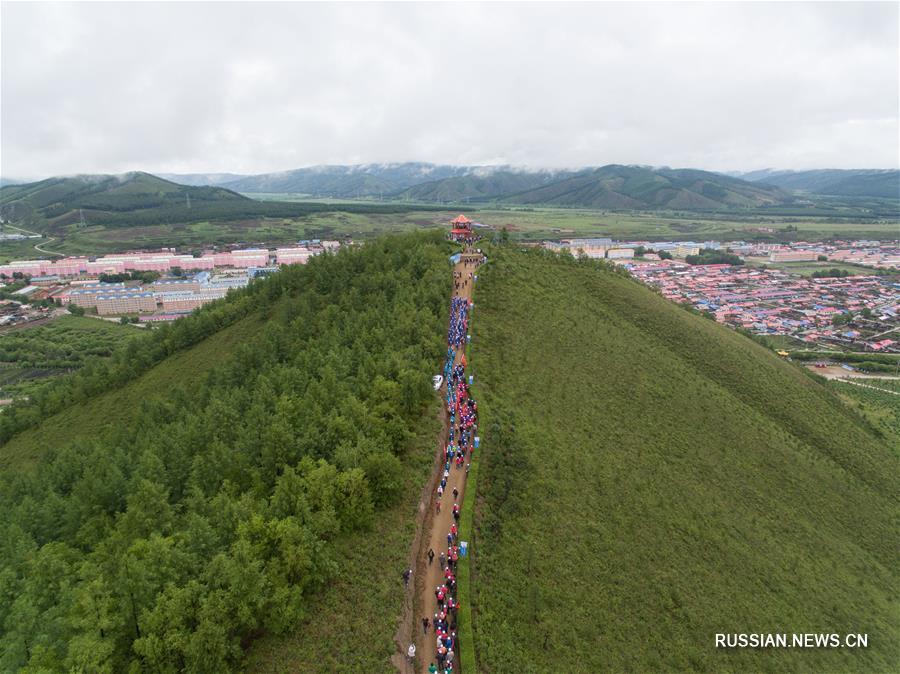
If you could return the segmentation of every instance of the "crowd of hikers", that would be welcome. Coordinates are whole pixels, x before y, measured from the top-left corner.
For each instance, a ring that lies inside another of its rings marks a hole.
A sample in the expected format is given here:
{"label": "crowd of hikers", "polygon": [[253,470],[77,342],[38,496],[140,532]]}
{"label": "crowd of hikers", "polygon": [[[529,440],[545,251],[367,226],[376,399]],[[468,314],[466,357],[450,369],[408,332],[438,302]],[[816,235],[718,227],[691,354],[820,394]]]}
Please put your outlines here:
{"label": "crowd of hikers", "polygon": [[[427,565],[432,567],[436,558],[441,570],[442,583],[433,589],[435,601],[433,616],[426,615],[421,618],[423,633],[426,637],[431,629],[434,635],[434,654],[427,671],[431,674],[452,674],[459,669],[458,661],[459,641],[457,632],[459,604],[456,575],[459,559],[466,554],[465,545],[460,545],[459,523],[461,512],[459,486],[448,487],[452,471],[457,471],[462,480],[456,480],[460,487],[469,472],[472,453],[478,448],[477,425],[477,403],[470,393],[471,378],[467,380],[465,349],[470,340],[468,329],[473,303],[464,296],[467,289],[477,281],[476,269],[487,260],[481,250],[467,245],[461,260],[463,269],[453,271],[454,292],[451,300],[446,357],[443,373],[446,384],[446,402],[449,424],[447,443],[444,447],[440,478],[436,491],[435,514],[440,515],[443,501],[452,497],[452,522],[446,535],[446,550],[436,554],[433,548],[427,550]],[[406,655],[411,664],[416,661],[416,644],[410,644]],[[404,585],[408,585],[413,569],[406,569],[403,574]]]}
{"label": "crowd of hikers", "polygon": [[457,567],[461,554],[459,524],[461,509],[459,502],[460,490],[456,487],[447,492],[450,475],[452,470],[469,472],[471,456],[477,445],[477,403],[471,395],[466,374],[466,359],[464,353],[457,357],[469,341],[468,326],[473,304],[460,294],[477,279],[473,270],[484,261],[483,255],[474,256],[468,248],[462,260],[464,269],[472,266],[472,270],[454,272],[455,293],[451,301],[450,321],[447,338],[448,344],[444,373],[446,384],[446,402],[449,419],[448,441],[444,448],[442,474],[437,490],[435,505],[436,513],[440,514],[443,500],[452,498],[452,523],[446,535],[446,550],[437,555],[433,549],[428,550],[428,565],[434,564],[436,555],[441,568],[443,583],[434,588],[435,603],[433,617],[422,616],[422,630],[427,635],[431,629],[434,635],[434,658],[427,669],[431,673],[452,674],[458,667],[459,640],[457,630],[459,603],[457,596]]}

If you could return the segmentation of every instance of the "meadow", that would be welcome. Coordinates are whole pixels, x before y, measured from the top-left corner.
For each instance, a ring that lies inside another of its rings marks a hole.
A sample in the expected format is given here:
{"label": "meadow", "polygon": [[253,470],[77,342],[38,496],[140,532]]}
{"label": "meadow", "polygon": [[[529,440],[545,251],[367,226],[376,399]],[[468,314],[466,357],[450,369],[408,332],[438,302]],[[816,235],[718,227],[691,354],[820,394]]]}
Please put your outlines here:
{"label": "meadow", "polygon": [[872,275],[873,268],[850,263],[828,261],[773,263],[765,259],[749,259],[746,263],[752,266],[758,266],[763,265],[768,268],[802,276],[810,277],[816,272],[836,269],[847,272],[851,275]]}
{"label": "meadow", "polygon": [[[688,312],[596,262],[504,249],[492,250],[477,287],[472,347],[483,433],[474,543],[473,617],[479,672],[709,671],[889,671],[898,660],[896,486],[900,465],[884,434],[816,378],[744,336]],[[714,634],[757,631],[869,633],[869,649],[765,650],[715,648]]]}

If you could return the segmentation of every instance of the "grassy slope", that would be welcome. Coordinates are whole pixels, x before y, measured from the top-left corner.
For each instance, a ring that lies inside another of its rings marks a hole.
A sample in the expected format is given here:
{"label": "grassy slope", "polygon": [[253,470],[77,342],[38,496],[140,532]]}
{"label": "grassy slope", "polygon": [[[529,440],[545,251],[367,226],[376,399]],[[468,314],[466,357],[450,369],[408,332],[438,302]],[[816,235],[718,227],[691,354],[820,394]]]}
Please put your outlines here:
{"label": "grassy slope", "polygon": [[140,408],[142,400],[151,394],[164,393],[170,385],[182,382],[187,372],[198,379],[219,362],[231,346],[244,339],[251,338],[259,319],[251,316],[242,320],[194,346],[172,356],[122,388],[111,391],[91,399],[87,403],[71,407],[57,414],[38,427],[22,432],[0,448],[0,470],[32,465],[45,448],[58,444],[67,443],[74,440],[102,435],[105,431],[132,420]]}
{"label": "grassy slope", "polygon": [[[737,670],[887,671],[898,662],[896,525],[897,454],[827,388],[742,336],[683,311],[627,279],[565,262],[505,250],[485,269],[478,293],[473,342],[486,440],[479,489],[481,533],[477,536],[476,632],[480,671]],[[868,650],[715,650],[716,632],[868,632]],[[512,460],[494,454],[492,423],[509,416],[515,427],[510,453],[526,465],[517,483]],[[495,501],[505,482],[515,488],[502,507]],[[500,534],[485,536],[491,515],[498,515]]]}

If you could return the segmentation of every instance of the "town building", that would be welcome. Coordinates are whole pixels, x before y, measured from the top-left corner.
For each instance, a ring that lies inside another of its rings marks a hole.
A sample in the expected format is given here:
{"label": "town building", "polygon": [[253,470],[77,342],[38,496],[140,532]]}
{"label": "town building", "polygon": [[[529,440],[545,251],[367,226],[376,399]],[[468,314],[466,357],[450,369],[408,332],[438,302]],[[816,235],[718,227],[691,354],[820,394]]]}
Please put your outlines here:
{"label": "town building", "polygon": [[96,296],[96,307],[99,315],[114,315],[138,313],[151,313],[156,311],[157,303],[153,293],[149,292],[128,292],[124,293],[105,294]]}
{"label": "town building", "polygon": [[798,250],[783,250],[779,251],[774,251],[769,254],[769,262],[791,262],[816,261],[820,253],[816,251]]}
{"label": "town building", "polygon": [[612,248],[607,251],[607,257],[610,259],[629,259],[634,257],[634,249],[630,248]]}

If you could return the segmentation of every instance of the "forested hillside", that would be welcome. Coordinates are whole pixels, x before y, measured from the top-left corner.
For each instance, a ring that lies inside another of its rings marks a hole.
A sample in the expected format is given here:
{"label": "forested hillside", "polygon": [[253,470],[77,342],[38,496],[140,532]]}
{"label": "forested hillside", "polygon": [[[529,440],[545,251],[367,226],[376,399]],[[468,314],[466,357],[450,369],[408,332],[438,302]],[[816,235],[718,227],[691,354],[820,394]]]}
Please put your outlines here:
{"label": "forested hillside", "polygon": [[[892,439],[847,406],[816,378],[743,336],[670,303],[634,281],[593,261],[503,249],[492,252],[478,282],[471,351],[483,433],[474,543],[474,629],[479,672],[716,671],[888,672],[900,661],[898,603],[898,453]],[[716,649],[716,633],[868,633],[868,648]]]}
{"label": "forested hillside", "polygon": [[700,170],[686,169],[651,168],[636,166],[609,165],[597,169],[580,172],[568,178],[516,194],[504,195],[504,200],[514,203],[591,207],[614,209],[655,209],[712,210],[726,208],[750,208],[788,203],[793,199],[788,193],[778,188]]}
{"label": "forested hillside", "polygon": [[900,198],[900,170],[831,169],[790,171],[761,170],[747,173],[740,176],[744,180],[764,183],[791,190],[816,194],[855,197],[877,197],[896,200]]}
{"label": "forested hillside", "polygon": [[[422,235],[390,238],[290,267],[169,327],[129,342],[125,351],[46,388],[31,404],[4,413],[0,451],[0,671],[227,671],[242,666],[245,649],[261,636],[293,633],[308,617],[310,602],[330,587],[348,552],[345,544],[380,521],[407,492],[408,465],[422,462],[408,452],[410,439],[437,399],[428,382],[441,358],[448,289],[446,248],[437,238]],[[385,665],[390,654],[384,640],[368,651],[347,656]],[[324,668],[323,663],[308,661],[303,670]]]}
{"label": "forested hillside", "polygon": [[[262,202],[245,197],[234,191],[220,187],[180,185],[147,173],[135,172],[121,175],[88,175],[69,177],[56,177],[33,183],[0,187],[0,216],[12,223],[29,227],[42,232],[57,232],[65,226],[98,225],[118,227],[213,221],[237,221],[246,219],[270,217],[294,217],[335,210],[333,205],[321,203]],[[403,204],[343,204],[340,209],[347,212],[387,213],[409,211]]]}

